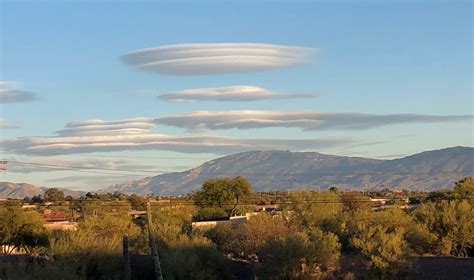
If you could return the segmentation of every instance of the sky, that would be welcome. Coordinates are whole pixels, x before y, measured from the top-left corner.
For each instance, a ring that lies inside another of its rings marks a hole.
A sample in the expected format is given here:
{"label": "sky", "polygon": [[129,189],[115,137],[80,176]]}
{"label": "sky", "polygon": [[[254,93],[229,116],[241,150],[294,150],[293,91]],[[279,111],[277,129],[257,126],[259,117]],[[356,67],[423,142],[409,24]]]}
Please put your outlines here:
{"label": "sky", "polygon": [[[25,182],[43,186],[93,190],[123,181],[170,171],[185,170],[219,156],[250,150],[275,149],[297,151],[315,151],[328,154],[392,159],[424,151],[456,146],[473,146],[472,1],[375,1],[191,1],[0,1],[0,95],[1,159],[10,161],[0,181]],[[65,166],[78,167],[69,171]]]}

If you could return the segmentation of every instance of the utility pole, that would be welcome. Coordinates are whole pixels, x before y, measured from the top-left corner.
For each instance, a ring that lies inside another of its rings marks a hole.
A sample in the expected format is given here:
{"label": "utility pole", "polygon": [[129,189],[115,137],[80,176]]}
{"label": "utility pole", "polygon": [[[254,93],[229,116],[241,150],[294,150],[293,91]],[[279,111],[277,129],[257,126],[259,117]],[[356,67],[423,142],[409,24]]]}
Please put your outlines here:
{"label": "utility pole", "polygon": [[2,160],[0,160],[0,171],[2,172],[6,172],[7,170],[7,165],[8,161]]}
{"label": "utility pole", "polygon": [[154,270],[155,280],[163,280],[161,269],[161,265],[160,262],[157,248],[153,232],[153,226],[152,217],[151,206],[150,202],[147,202],[147,222],[151,252],[154,264]]}

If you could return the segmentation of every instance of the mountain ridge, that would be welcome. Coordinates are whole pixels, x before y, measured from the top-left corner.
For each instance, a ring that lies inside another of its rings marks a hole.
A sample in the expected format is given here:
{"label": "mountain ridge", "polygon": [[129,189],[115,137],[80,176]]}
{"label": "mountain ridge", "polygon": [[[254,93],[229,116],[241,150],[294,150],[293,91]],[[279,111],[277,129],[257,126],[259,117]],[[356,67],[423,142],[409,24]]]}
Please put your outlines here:
{"label": "mountain ridge", "polygon": [[393,188],[403,188],[417,190],[432,190],[450,187],[455,181],[467,176],[474,175],[474,148],[457,146],[438,150],[426,151],[397,159],[385,160],[359,157],[337,156],[329,155],[316,152],[295,152],[274,150],[266,151],[251,151],[234,154],[211,160],[191,169],[185,171],[168,173],[136,180],[127,181],[101,190],[103,192],[110,192],[117,191],[142,195],[177,195],[191,192],[199,188],[203,181],[208,178],[236,176],[241,175],[246,177],[257,191],[274,190],[283,190],[299,188],[318,188],[325,189],[331,186],[336,185],[343,189],[375,189],[384,187]]}
{"label": "mountain ridge", "polygon": [[[38,195],[43,195],[48,188],[44,187],[39,187],[32,184],[24,183],[0,182],[0,198],[5,199],[7,198],[20,199],[27,197],[32,197]],[[69,195],[76,197],[82,195],[83,192],[79,191],[75,191],[63,188],[59,188],[66,196]]]}
{"label": "mountain ridge", "polygon": [[[314,152],[296,152],[276,150],[250,151],[225,156],[208,161],[194,168],[184,171],[167,173],[135,180],[131,180],[101,189],[99,192],[122,192],[127,194],[150,195],[177,195],[189,193],[199,188],[205,179],[218,177],[245,176],[250,182],[256,191],[299,189],[325,189],[335,185],[342,189],[363,190],[384,188],[422,190],[433,190],[451,187],[455,181],[467,176],[474,176],[474,148],[457,146],[438,150],[427,151],[399,158],[387,160],[359,157],[337,156]],[[22,198],[26,196],[42,195],[47,188],[24,183],[0,182],[0,198]],[[79,196],[85,192],[62,189],[66,195]]]}

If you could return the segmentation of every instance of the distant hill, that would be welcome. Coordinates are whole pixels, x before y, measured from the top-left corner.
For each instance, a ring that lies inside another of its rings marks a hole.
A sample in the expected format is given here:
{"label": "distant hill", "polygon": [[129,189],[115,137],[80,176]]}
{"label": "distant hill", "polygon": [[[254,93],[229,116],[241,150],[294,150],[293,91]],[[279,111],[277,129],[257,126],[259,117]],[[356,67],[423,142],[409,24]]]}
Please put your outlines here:
{"label": "distant hill", "polygon": [[209,178],[236,176],[241,175],[246,177],[257,191],[272,190],[282,190],[304,188],[317,188],[326,189],[336,184],[340,189],[376,189],[383,188],[421,190],[432,190],[451,187],[454,182],[464,177],[474,175],[474,148],[466,147],[454,147],[438,150],[424,152],[398,159],[388,160],[381,160],[365,158],[326,155],[314,152],[264,151],[255,151],[240,153],[212,160],[188,171],[169,173],[134,181],[129,181],[101,190],[105,192],[112,192],[117,191],[130,194],[135,193],[141,195],[153,194],[158,195],[176,195],[188,193],[199,188],[203,181]]}
{"label": "distant hill", "polygon": [[[25,197],[30,197],[37,195],[43,195],[48,188],[35,186],[30,184],[24,183],[0,182],[0,198],[10,198],[21,199]],[[81,196],[82,192],[65,189],[59,189],[64,192],[65,195],[70,195],[74,197]]]}

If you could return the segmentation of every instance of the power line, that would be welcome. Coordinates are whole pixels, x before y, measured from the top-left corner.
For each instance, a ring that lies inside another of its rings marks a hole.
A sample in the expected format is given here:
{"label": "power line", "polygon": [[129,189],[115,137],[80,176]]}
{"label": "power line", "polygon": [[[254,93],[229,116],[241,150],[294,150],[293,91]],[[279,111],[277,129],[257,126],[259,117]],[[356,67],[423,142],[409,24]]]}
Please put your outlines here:
{"label": "power line", "polygon": [[[198,160],[212,160],[216,158],[212,157],[181,157],[159,156],[134,156],[118,155],[114,155],[92,154],[62,154],[60,155],[51,155],[54,156],[60,156],[87,157],[116,158],[120,158],[141,159],[162,159],[191,160],[195,159]],[[11,154],[18,154],[14,151],[0,150],[0,152],[3,152]]]}
{"label": "power line", "polygon": [[[131,176],[146,177],[150,177],[150,174],[130,173],[105,172],[99,171],[95,171],[96,168],[88,168],[65,166],[64,167],[57,165],[36,164],[28,163],[10,162],[21,166],[36,167],[41,168],[54,169],[62,171],[70,171],[86,173],[100,174],[109,175]],[[300,182],[296,179],[259,179],[259,181],[266,182]],[[219,174],[210,173],[207,175],[215,175],[219,176]],[[125,170],[111,169],[107,169],[110,170],[124,171]],[[180,178],[180,176],[171,176],[176,178]],[[205,177],[204,179],[209,179],[213,177]],[[166,172],[167,176],[173,175]],[[136,171],[131,171],[134,172]],[[160,175],[162,174],[157,174]]]}
{"label": "power line", "polygon": [[[354,199],[349,201],[335,200],[315,200],[293,201],[275,201],[274,205],[284,205],[323,204],[336,204],[359,203],[375,203],[378,201],[374,201],[365,199]],[[89,206],[125,206],[129,207],[144,206],[141,204],[129,204],[128,201],[125,201],[121,204],[116,203],[112,204],[107,204],[107,201],[97,200],[78,200],[77,202],[100,202],[103,204],[77,205],[86,207]],[[184,201],[182,202],[157,202],[154,204],[150,203],[151,207],[172,206],[195,206],[195,203],[192,201]],[[259,205],[260,200],[255,202],[247,202],[237,204],[240,206],[269,206],[267,205]],[[77,206],[69,204],[68,205],[60,204],[62,202],[57,202],[54,204],[49,204],[44,206]],[[436,198],[429,201],[449,201],[454,200],[451,198]],[[234,206],[234,203],[226,203],[219,206]],[[474,200],[474,197],[468,197],[467,200]],[[63,203],[69,202],[71,201],[63,201]],[[398,200],[396,199],[386,199],[389,200]]]}
{"label": "power line", "polygon": [[112,175],[131,176],[140,176],[138,177],[148,176],[146,175],[140,174],[122,173],[108,172],[104,172],[92,170],[90,170],[74,169],[61,167],[53,166],[42,166],[40,167],[33,165],[24,164],[14,163],[22,166],[36,167],[41,168],[55,169],[63,171],[72,171],[85,173],[89,173],[107,175]]}
{"label": "power line", "polygon": [[65,165],[51,164],[45,164],[32,162],[12,161],[8,161],[8,163],[12,163],[22,165],[27,165],[43,167],[51,167],[68,168],[72,169],[91,170],[98,170],[113,171],[136,172],[155,173],[153,174],[160,173],[164,173],[171,172],[173,171],[152,170],[141,170],[139,171],[131,169],[127,169],[107,168],[98,167],[78,166]]}
{"label": "power line", "polygon": [[[241,176],[275,176],[284,177],[307,176],[332,176],[336,175],[343,176],[370,175],[384,175],[386,172],[356,172],[352,173],[336,172],[325,172],[303,173],[287,174],[265,173],[225,172],[200,172],[199,174],[213,175],[220,176],[218,175]],[[101,170],[123,172],[146,173],[151,173],[159,175],[166,174],[166,176],[173,176],[182,177],[177,174],[172,173],[181,173],[186,171],[177,172],[177,171],[149,170],[141,170],[139,171],[131,169],[115,169],[111,168],[89,167],[75,166],[65,165],[45,164],[32,162],[12,161],[7,162],[20,165],[35,166],[46,168],[56,168],[76,170]],[[474,172],[474,170],[470,170],[466,171],[438,171],[434,174],[457,173],[465,173]],[[423,172],[419,171],[417,172],[397,172],[396,174],[430,174],[433,173],[429,171]]]}

